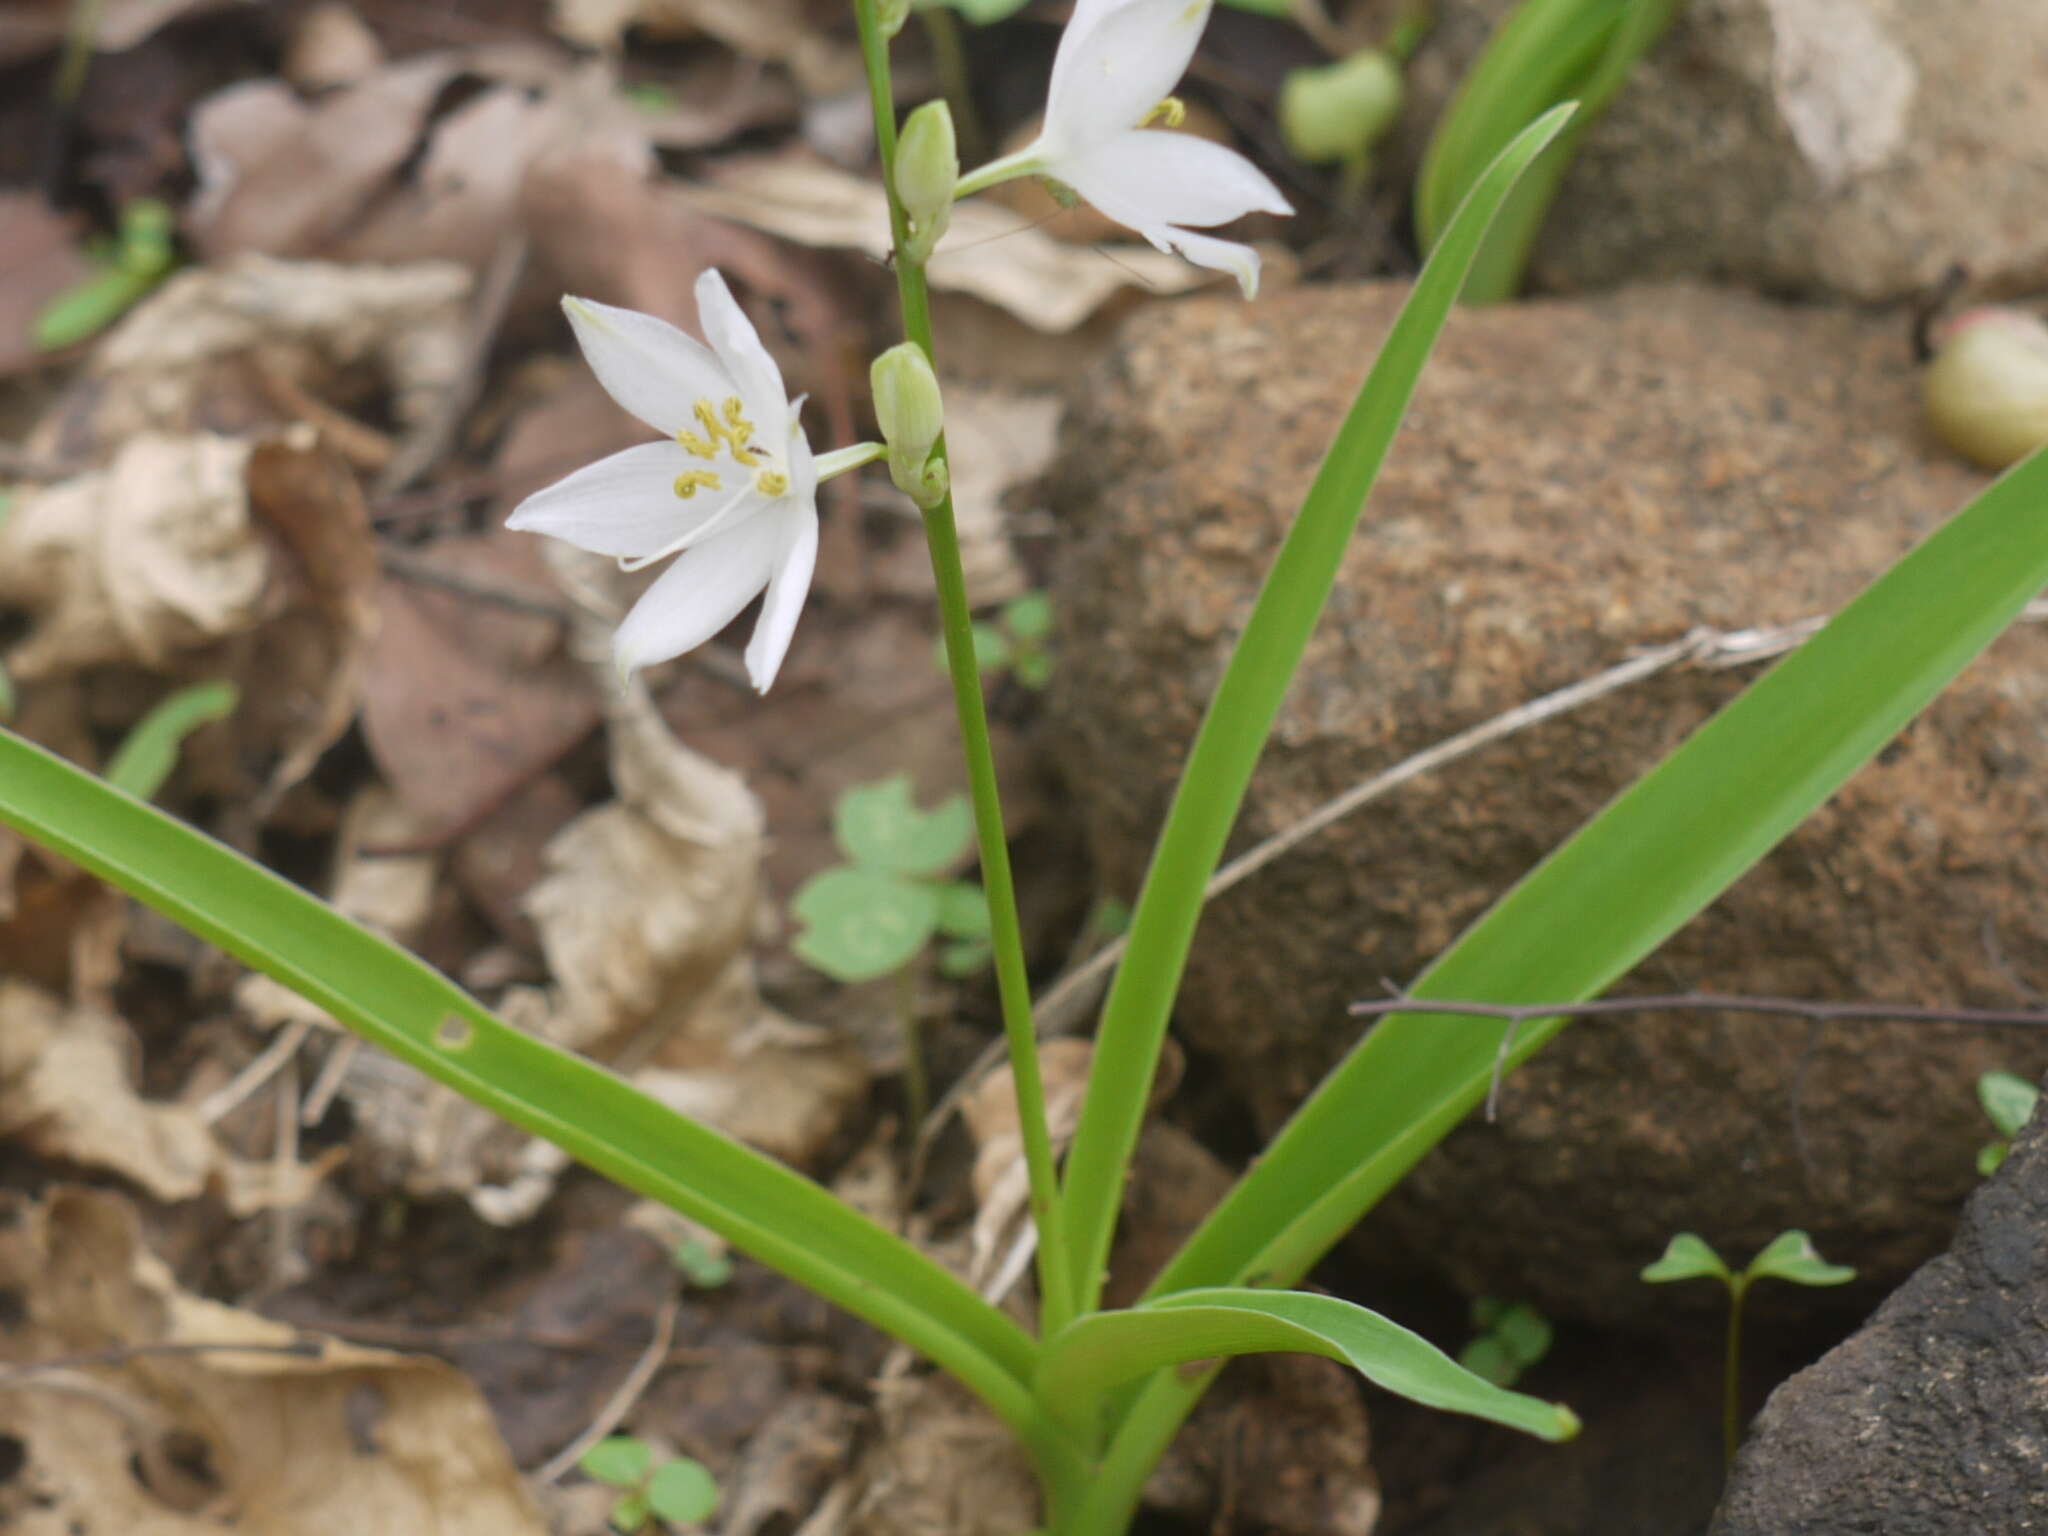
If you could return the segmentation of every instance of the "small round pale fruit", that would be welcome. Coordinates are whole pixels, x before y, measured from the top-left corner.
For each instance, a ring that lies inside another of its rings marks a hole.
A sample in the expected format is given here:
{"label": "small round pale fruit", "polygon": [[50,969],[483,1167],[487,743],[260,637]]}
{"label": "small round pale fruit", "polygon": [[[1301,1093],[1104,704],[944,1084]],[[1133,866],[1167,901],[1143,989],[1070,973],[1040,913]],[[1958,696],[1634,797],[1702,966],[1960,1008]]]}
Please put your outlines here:
{"label": "small round pale fruit", "polygon": [[1963,312],[1935,334],[1935,355],[1922,376],[1923,401],[1929,423],[1943,443],[1985,469],[2002,470],[2048,442],[2048,325],[2024,310],[1984,306]]}

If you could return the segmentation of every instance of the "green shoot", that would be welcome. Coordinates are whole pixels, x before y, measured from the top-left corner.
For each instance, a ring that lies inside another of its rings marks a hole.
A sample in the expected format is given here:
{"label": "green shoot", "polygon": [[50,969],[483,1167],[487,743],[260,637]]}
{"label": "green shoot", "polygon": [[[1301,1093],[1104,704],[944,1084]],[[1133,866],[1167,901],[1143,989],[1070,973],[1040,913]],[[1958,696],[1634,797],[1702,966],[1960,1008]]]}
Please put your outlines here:
{"label": "green shoot", "polygon": [[589,1449],[578,1462],[579,1469],[594,1481],[620,1491],[611,1511],[611,1523],[619,1530],[637,1536],[651,1529],[655,1521],[678,1526],[702,1524],[717,1508],[721,1494],[709,1470],[690,1457],[657,1458],[653,1446],[632,1436],[611,1436]]}
{"label": "green shoot", "polygon": [[2011,1072],[1995,1071],[1980,1076],[1977,1086],[1979,1100],[1987,1116],[1999,1132],[1999,1139],[1979,1150],[1976,1167],[1981,1176],[1988,1177],[2002,1166],[2011,1149],[2011,1141],[2032,1117],[2039,1097],[2039,1089],[2033,1084]]}

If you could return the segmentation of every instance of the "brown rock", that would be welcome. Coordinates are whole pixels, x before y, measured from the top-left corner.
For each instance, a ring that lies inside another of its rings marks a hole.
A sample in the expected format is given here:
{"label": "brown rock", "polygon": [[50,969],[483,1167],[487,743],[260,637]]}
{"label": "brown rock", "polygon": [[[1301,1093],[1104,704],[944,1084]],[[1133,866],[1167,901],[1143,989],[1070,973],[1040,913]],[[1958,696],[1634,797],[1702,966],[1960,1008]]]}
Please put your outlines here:
{"label": "brown rock", "polygon": [[[1278,831],[1366,776],[1480,721],[1691,630],[1786,623],[1838,607],[1984,484],[1922,443],[1903,322],[1672,287],[1458,314],[1438,349],[1250,792],[1236,847]],[[1838,1025],[1697,1014],[1578,1024],[1506,1085],[1498,1124],[1468,1126],[1432,1155],[1374,1221],[1374,1252],[1407,1242],[1468,1292],[1532,1298],[1558,1316],[1671,1316],[1671,1303],[1634,1277],[1683,1228],[1741,1256],[1795,1225],[1874,1285],[1895,1281],[1938,1248],[1972,1179],[1972,1155],[1985,1134],[1971,1084],[1993,1065],[2036,1071],[2048,1058],[2031,1040],[1952,1028]],[[1289,294],[1253,307],[1203,301],[1147,314],[1084,389],[1069,425],[1057,604],[1067,636],[1054,698],[1099,857],[1113,886],[1134,892],[1183,756],[1257,585],[1402,291],[1385,286]],[[1415,975],[1493,901],[1745,684],[1745,673],[1671,671],[1446,769],[1325,832],[1211,908],[1180,1000],[1180,1029],[1271,1132],[1358,1034],[1345,1004]],[[2037,984],[2048,958],[2048,813],[2037,763],[2048,696],[2048,633],[2022,626],[1793,838],[1617,990],[1691,988],[1958,1004],[2008,1003]]]}
{"label": "brown rock", "polygon": [[[1589,136],[1538,247],[1535,272],[1550,287],[1603,287],[1651,276],[1735,278],[1771,289],[1879,300],[1902,297],[1935,282],[1956,262],[1981,277],[2045,270],[2048,224],[2028,213],[2048,200],[2048,9],[2034,0],[1982,0],[1970,5],[1930,5],[1921,0],[1694,0]],[[1493,27],[1514,8],[1513,0],[1447,0],[1435,8],[1437,26],[1413,65],[1405,138],[1412,159]]]}

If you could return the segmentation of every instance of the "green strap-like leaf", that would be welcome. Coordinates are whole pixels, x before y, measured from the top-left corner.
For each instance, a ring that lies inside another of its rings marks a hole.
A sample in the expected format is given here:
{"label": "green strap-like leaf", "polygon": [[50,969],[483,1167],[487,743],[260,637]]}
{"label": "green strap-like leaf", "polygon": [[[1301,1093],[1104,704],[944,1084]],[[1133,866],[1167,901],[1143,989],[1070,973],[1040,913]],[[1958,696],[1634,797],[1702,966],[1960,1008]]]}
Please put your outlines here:
{"label": "green strap-like leaf", "polygon": [[105,770],[106,781],[143,800],[152,799],[176,767],[179,751],[186,737],[201,726],[231,715],[239,701],[239,691],[231,682],[215,681],[179,690],[154,706],[126,737]]}
{"label": "green strap-like leaf", "polygon": [[1209,880],[1216,869],[1257,761],[1332,588],[1354,530],[1434,343],[1454,304],[1490,219],[1519,176],[1568,121],[1571,108],[1560,106],[1523,132],[1473,190],[1420,275],[1332,446],[1264,584],[1195,741],[1134,913],[1129,945],[1105,1004],[1086,1100],[1069,1158],[1064,1202],[1074,1290],[1085,1312],[1098,1294],[1128,1166]]}
{"label": "green strap-like leaf", "polygon": [[506,1025],[432,968],[232,850],[119,792],[13,733],[0,730],[0,819],[309,998],[367,1040],[514,1124],[555,1143],[590,1166],[716,1230],[741,1249],[934,1358],[974,1388],[1037,1452],[1059,1455],[1058,1441],[1024,1389],[1036,1357],[1030,1338],[956,1278],[810,1181],[748,1147],[667,1109],[601,1067]]}
{"label": "green strap-like leaf", "polygon": [[1105,1395],[1114,1387],[1147,1373],[1190,1362],[1257,1353],[1310,1353],[1344,1362],[1384,1389],[1427,1406],[1490,1420],[1554,1441],[1572,1438],[1580,1424],[1568,1408],[1504,1389],[1471,1372],[1418,1335],[1365,1308],[1337,1298],[1300,1292],[1218,1288],[1176,1294],[1135,1309],[1093,1314],[1073,1322],[1047,1345],[1037,1377],[1038,1395],[1078,1433],[1089,1433]]}

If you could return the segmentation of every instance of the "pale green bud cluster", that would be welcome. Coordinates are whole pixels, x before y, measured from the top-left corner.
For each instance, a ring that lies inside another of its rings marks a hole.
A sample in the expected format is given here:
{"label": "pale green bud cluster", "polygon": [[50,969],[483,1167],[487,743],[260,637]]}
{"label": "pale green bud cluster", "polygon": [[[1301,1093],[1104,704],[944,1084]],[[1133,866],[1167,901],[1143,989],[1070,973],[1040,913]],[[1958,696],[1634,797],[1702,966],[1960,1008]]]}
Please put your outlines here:
{"label": "pale green bud cluster", "polygon": [[905,258],[918,263],[926,262],[947,228],[959,178],[959,164],[953,120],[945,101],[932,101],[912,112],[903,126],[894,163],[894,189],[910,226],[904,252]]}
{"label": "pale green bud cluster", "polygon": [[881,354],[871,365],[871,389],[876,416],[888,449],[887,458],[892,481],[921,508],[929,511],[946,497],[951,484],[945,461],[934,458],[934,450],[945,426],[941,390],[929,359],[921,346],[907,340]]}
{"label": "pale green bud cluster", "polygon": [[1404,82],[1399,65],[1385,52],[1368,49],[1326,66],[1293,70],[1283,84],[1279,106],[1280,124],[1291,152],[1300,159],[1317,165],[1362,159],[1395,123],[1403,104]]}
{"label": "pale green bud cluster", "polygon": [[907,23],[912,6],[912,0],[880,0],[877,10],[880,30],[884,39],[893,39],[899,34]]}

